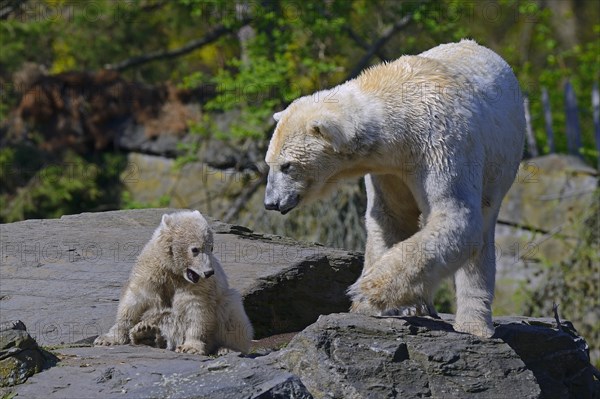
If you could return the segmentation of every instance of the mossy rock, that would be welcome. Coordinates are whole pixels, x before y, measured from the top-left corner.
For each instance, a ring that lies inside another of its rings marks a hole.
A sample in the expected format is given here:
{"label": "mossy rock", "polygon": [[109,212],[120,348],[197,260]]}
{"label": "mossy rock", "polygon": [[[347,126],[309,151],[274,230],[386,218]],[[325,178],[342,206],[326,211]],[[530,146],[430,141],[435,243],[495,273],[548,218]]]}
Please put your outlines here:
{"label": "mossy rock", "polygon": [[49,360],[54,360],[54,356],[40,348],[37,343],[27,332],[23,323],[19,321],[15,322],[2,323],[0,326],[0,387],[13,386],[24,382],[32,375],[42,370]]}

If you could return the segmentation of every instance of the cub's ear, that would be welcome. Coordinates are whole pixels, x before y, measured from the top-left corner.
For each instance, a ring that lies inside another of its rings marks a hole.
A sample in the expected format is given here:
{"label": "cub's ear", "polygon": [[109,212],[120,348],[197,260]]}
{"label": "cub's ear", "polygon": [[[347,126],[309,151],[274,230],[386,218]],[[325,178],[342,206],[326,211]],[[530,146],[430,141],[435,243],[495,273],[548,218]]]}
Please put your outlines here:
{"label": "cub's ear", "polygon": [[347,145],[350,138],[344,131],[343,127],[335,121],[331,119],[320,119],[309,122],[308,127],[308,132],[311,134],[322,137],[330,143],[336,152],[341,152]]}
{"label": "cub's ear", "polygon": [[161,221],[161,227],[167,227],[167,228],[171,226],[172,222],[173,219],[171,215],[167,214],[163,214]]}
{"label": "cub's ear", "polygon": [[273,118],[277,123],[281,119],[285,111],[284,109],[283,111],[277,112],[273,114]]}

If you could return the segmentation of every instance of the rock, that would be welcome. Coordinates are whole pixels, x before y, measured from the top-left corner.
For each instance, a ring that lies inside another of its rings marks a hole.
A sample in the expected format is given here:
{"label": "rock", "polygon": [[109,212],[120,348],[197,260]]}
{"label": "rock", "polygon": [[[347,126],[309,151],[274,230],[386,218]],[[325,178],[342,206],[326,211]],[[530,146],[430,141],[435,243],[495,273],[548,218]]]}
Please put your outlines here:
{"label": "rock", "polygon": [[27,333],[26,328],[23,322],[19,320],[0,323],[0,387],[5,387],[20,384],[24,382],[35,373],[39,372],[46,366],[55,362],[56,359],[49,353],[39,348],[36,341]]}
{"label": "rock", "polygon": [[[201,162],[190,162],[178,168],[175,160],[159,156],[132,152],[127,155],[127,164],[121,175],[124,189],[132,202],[146,207],[163,206],[178,208],[195,208],[218,219],[228,218],[236,223],[253,226],[257,231],[267,231],[275,234],[295,237],[304,241],[325,242],[334,247],[358,250],[363,248],[366,235],[364,224],[366,197],[358,180],[340,185],[336,193],[335,206],[324,206],[321,202],[295,210],[293,216],[284,217],[278,213],[264,210],[264,184],[257,165],[234,154],[244,153],[253,159],[259,158],[214,140],[206,143]],[[239,206],[239,212],[229,216],[230,210]],[[251,149],[257,145],[250,143],[246,146]],[[238,204],[240,196],[245,199]]]}
{"label": "rock", "polygon": [[413,318],[375,318],[366,316],[337,314],[322,317],[315,323],[297,335],[280,357],[287,366],[299,376],[316,398],[331,397],[349,398],[380,397],[418,398],[431,396],[443,398],[496,397],[536,398],[541,394],[533,374],[507,345],[498,340],[482,340],[470,335],[454,333],[451,326],[443,321]]}
{"label": "rock", "polygon": [[219,399],[244,397],[261,398],[289,398],[308,399],[312,397],[298,377],[280,368],[273,359],[267,358],[252,359],[240,357],[234,353],[217,358],[182,354],[169,351],[140,346],[117,346],[106,348],[99,347],[63,349],[59,351],[62,358],[61,367],[55,367],[40,374],[26,384],[15,388],[13,392],[25,398],[108,398],[112,397],[127,398],[212,398]]}
{"label": "rock", "polygon": [[334,398],[393,397],[406,399],[427,397],[442,398],[591,398],[600,393],[600,388],[592,376],[593,370],[586,359],[585,342],[575,335],[568,322],[563,322],[565,331],[553,328],[553,320],[512,317],[496,318],[496,335],[491,339],[480,339],[471,335],[454,332],[451,326],[452,316],[443,314],[441,320],[421,317],[402,317],[380,318],[347,313],[326,315],[295,336],[286,348],[258,357],[244,357],[231,353],[217,358],[184,354],[142,346],[56,348],[61,364],[34,376],[24,384],[11,388],[10,393],[29,398],[63,398],[67,397],[112,398],[160,397],[165,398]]}
{"label": "rock", "polygon": [[598,171],[586,165],[578,158],[566,155],[552,154],[524,161],[521,165],[514,183],[504,199],[499,216],[499,222],[535,231],[564,235],[574,234],[573,224],[581,221],[584,213],[589,209],[592,202],[596,200],[595,191],[598,187]]}
{"label": "rock", "polygon": [[143,125],[135,124],[130,118],[120,133],[115,139],[115,145],[117,148],[129,151],[159,155],[170,157],[174,157],[181,153],[178,149],[178,144],[183,141],[190,141],[173,134],[160,134],[156,136],[151,136],[146,133],[146,129]]}
{"label": "rock", "polygon": [[521,306],[524,285],[530,290],[536,290],[544,280],[544,269],[550,264],[557,264],[570,258],[579,241],[577,235],[581,224],[590,214],[591,204],[597,200],[598,174],[596,170],[586,165],[578,158],[566,155],[553,154],[522,161],[516,180],[503,201],[496,229],[497,289],[494,305],[496,311],[505,314],[519,314],[524,311]]}
{"label": "rock", "polygon": [[[593,380],[589,358],[570,334],[546,327],[552,323],[550,319],[496,318],[497,332],[493,339],[482,340],[471,335],[454,332],[450,324],[451,316],[442,314],[443,320],[414,317],[380,318],[351,314],[332,314],[320,317],[318,321],[294,337],[286,349],[277,354],[279,360],[292,372],[298,375],[315,398],[330,398],[397,397],[402,399],[427,397],[448,398],[591,398],[594,391],[598,392],[598,382]],[[536,325],[522,324],[526,321]]]}
{"label": "rock", "polygon": [[590,398],[600,393],[599,381],[594,381],[594,370],[590,363],[587,344],[577,333],[571,323],[567,321],[562,321],[560,330],[556,328],[556,322],[551,319],[541,319],[512,317],[501,319],[511,321],[511,324],[501,325],[496,331],[494,336],[508,344],[523,361],[529,370],[533,372],[542,390],[544,398]]}
{"label": "rock", "polygon": [[130,153],[127,160],[127,166],[121,176],[125,188],[133,201],[144,204],[154,204],[158,199],[167,197],[171,207],[187,207],[192,204],[203,212],[218,218],[225,215],[245,186],[261,178],[259,174],[253,171],[237,171],[233,169],[217,169],[205,163],[197,162],[190,162],[177,169],[175,160],[158,156]]}
{"label": "rock", "polygon": [[[36,220],[0,225],[1,257],[0,279],[2,286],[0,321],[20,319],[26,323],[32,336],[42,345],[57,345],[73,343],[93,337],[107,331],[114,322],[121,289],[139,253],[159,223],[163,213],[175,210],[163,209],[146,209],[65,216],[60,219]],[[320,314],[347,311],[350,303],[344,291],[360,274],[363,260],[362,255],[312,244],[300,243],[288,238],[254,233],[246,228],[222,223],[212,220],[211,224],[215,230],[215,252],[221,261],[232,286],[242,292],[248,315],[255,326],[256,337],[299,330],[317,319]]]}
{"label": "rock", "polygon": [[[223,170],[231,169],[250,172],[257,169],[257,164],[263,162],[266,146],[265,141],[254,138],[226,139],[221,139],[213,137],[202,137],[195,133],[177,134],[167,131],[152,132],[157,129],[140,124],[136,124],[133,118],[128,118],[121,126],[119,135],[115,139],[115,147],[131,153],[144,154],[172,158],[183,156],[193,153],[197,157],[198,161],[212,168]],[[233,124],[239,120],[240,110],[231,110],[211,115],[214,125],[211,135],[217,132],[231,132]],[[187,113],[197,119],[200,112],[193,104],[181,105],[187,109]],[[272,123],[270,118],[262,127],[265,132]]]}

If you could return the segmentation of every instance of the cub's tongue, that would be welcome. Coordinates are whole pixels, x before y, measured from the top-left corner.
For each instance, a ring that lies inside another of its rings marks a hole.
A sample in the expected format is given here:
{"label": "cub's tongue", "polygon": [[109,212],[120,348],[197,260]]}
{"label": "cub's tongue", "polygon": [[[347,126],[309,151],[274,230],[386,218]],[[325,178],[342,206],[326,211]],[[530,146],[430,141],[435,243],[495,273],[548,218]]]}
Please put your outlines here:
{"label": "cub's tongue", "polygon": [[188,268],[186,271],[187,278],[188,278],[190,282],[197,283],[198,282],[200,278],[199,274]]}

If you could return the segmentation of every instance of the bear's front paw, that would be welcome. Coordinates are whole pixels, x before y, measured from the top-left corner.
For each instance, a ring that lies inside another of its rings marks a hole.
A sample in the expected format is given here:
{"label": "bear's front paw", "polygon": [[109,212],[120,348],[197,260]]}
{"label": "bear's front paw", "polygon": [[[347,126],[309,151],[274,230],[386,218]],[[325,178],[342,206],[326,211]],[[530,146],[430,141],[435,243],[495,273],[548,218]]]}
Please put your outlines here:
{"label": "bear's front paw", "polygon": [[395,264],[392,258],[384,257],[361,276],[359,280],[350,288],[349,293],[353,299],[353,310],[362,313],[366,310],[373,309],[379,315],[398,309],[402,309],[401,315],[436,315],[434,308],[428,305],[430,302],[424,289],[425,275],[416,265]]}
{"label": "bear's front paw", "polygon": [[359,285],[359,290],[363,301],[367,301],[368,307],[373,308],[380,312],[406,304],[410,303],[407,293],[403,292],[402,287],[396,287],[394,283],[395,279],[387,273],[382,272],[373,268],[370,272],[365,274],[362,278]]}
{"label": "bear's front paw", "polygon": [[433,305],[428,305],[424,303],[420,303],[422,304],[407,306],[403,306],[391,309],[387,309],[379,314],[382,317],[398,317],[421,316],[426,316],[437,319],[441,319],[440,318]]}
{"label": "bear's front paw", "polygon": [[204,344],[202,343],[185,343],[187,344],[179,345],[175,350],[176,352],[183,353],[193,354],[206,355],[206,349]]}

